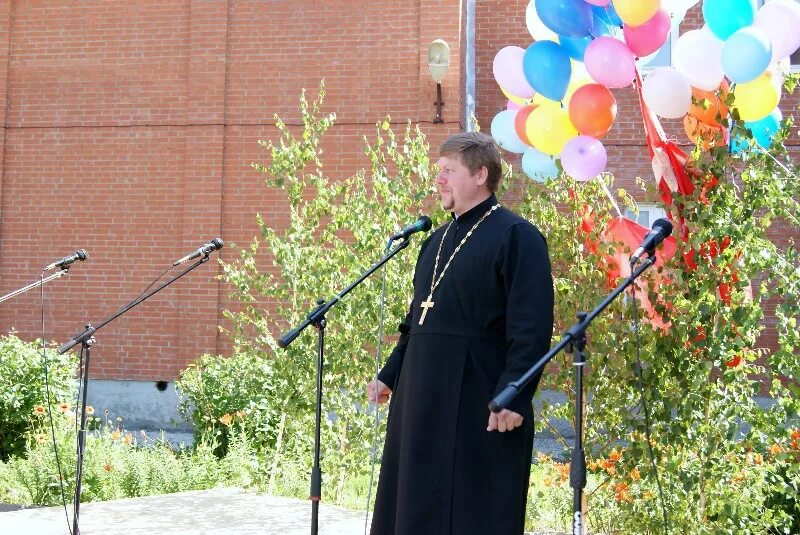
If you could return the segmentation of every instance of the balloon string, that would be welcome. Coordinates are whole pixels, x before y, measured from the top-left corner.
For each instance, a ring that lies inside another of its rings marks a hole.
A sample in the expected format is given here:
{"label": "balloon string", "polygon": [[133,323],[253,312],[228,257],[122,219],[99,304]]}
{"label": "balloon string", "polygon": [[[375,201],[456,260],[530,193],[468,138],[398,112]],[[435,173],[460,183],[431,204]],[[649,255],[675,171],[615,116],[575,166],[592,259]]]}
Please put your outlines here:
{"label": "balloon string", "polygon": [[611,194],[606,185],[604,177],[605,173],[598,176],[599,180],[598,181],[600,184],[603,191],[607,197],[617,213],[619,218],[622,219],[623,215],[617,203]]}
{"label": "balloon string", "polygon": [[799,180],[798,176],[794,174],[791,170],[773,156],[767,149],[762,146],[755,140],[756,147],[757,146],[782,169],[790,176],[784,177],[785,179],[790,180],[790,179]]}

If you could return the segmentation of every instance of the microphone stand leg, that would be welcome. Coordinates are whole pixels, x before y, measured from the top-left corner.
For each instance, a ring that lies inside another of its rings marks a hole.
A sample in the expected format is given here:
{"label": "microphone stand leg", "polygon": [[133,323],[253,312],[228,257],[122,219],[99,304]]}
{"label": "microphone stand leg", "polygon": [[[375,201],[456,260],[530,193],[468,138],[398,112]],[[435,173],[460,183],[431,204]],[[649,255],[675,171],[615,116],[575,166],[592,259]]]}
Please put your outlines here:
{"label": "microphone stand leg", "polygon": [[[570,485],[573,489],[573,535],[583,535],[586,531],[583,502],[587,476],[585,452],[583,446],[583,373],[585,365],[585,351],[586,339],[585,334],[581,334],[571,345],[571,351],[573,355],[573,365],[575,369],[575,432],[574,443],[570,463]],[[580,311],[577,315],[579,321],[583,322],[587,315]]]}
{"label": "microphone stand leg", "polygon": [[321,493],[322,477],[320,463],[321,424],[322,412],[322,384],[324,360],[324,338],[326,323],[324,316],[314,324],[318,331],[318,350],[316,366],[316,389],[315,431],[314,452],[314,459],[311,474],[311,478],[310,499],[312,503],[311,535],[318,535],[319,513],[319,506],[321,499]]}
{"label": "microphone stand leg", "polygon": [[81,405],[79,409],[80,424],[77,436],[76,473],[75,489],[73,507],[73,535],[80,535],[79,522],[82,487],[83,464],[85,451],[86,437],[86,410],[88,391],[89,370],[90,362],[90,348],[94,340],[90,337],[82,342],[81,353],[81,376],[80,383],[82,387],[80,395],[81,399]]}

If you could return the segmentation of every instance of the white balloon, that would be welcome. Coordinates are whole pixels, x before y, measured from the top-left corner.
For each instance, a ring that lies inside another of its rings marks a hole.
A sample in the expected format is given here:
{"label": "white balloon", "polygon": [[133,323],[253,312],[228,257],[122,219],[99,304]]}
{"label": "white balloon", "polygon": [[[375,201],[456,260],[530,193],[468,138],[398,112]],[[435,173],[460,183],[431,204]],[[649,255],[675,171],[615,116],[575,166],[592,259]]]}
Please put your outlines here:
{"label": "white balloon", "polygon": [[689,82],[683,74],[671,67],[657,67],[644,80],[642,84],[642,95],[645,102],[650,109],[660,117],[669,118],[682,118],[688,111],[691,104],[691,88]]}
{"label": "white balloon", "polygon": [[724,43],[720,40],[709,30],[707,26],[703,26],[701,29],[688,31],[679,37],[673,51],[673,65],[688,79],[691,86],[708,91],[716,89],[722,81],[724,74],[722,63],[722,52]]}
{"label": "white balloon", "polygon": [[752,25],[763,30],[768,34],[773,45],[772,61],[777,61],[790,56],[800,47],[800,4],[793,0],[771,0],[762,6],[757,13]]}
{"label": "white balloon", "polygon": [[530,0],[530,1],[526,9],[526,25],[529,32],[535,41],[545,40],[552,40],[558,43],[558,35],[545,25],[540,18],[536,9],[535,0]]}

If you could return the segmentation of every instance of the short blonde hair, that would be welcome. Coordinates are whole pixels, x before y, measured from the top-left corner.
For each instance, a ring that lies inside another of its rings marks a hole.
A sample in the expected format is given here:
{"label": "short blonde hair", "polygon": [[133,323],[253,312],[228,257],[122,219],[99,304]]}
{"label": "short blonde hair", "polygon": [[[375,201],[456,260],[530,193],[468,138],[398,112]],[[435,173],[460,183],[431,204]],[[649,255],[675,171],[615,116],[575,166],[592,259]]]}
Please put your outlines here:
{"label": "short blonde hair", "polygon": [[499,149],[493,138],[485,134],[477,132],[464,132],[449,137],[440,147],[440,156],[457,156],[460,160],[469,170],[471,174],[477,173],[484,165],[488,170],[487,180],[487,187],[492,192],[497,191],[502,175],[502,161]]}

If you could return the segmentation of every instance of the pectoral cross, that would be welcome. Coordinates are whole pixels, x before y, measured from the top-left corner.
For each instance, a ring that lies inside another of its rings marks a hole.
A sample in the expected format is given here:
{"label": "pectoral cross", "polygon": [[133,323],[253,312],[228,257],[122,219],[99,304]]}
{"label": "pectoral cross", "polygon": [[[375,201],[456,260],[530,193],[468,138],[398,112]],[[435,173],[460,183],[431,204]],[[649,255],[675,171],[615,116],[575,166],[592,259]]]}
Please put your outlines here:
{"label": "pectoral cross", "polygon": [[426,301],[421,302],[420,306],[422,309],[422,314],[419,321],[419,325],[422,325],[426,317],[428,310],[434,306],[434,302],[432,300],[432,294],[429,294]]}

